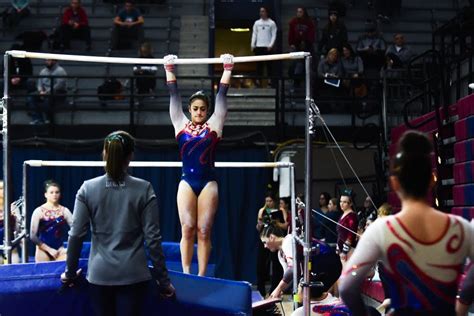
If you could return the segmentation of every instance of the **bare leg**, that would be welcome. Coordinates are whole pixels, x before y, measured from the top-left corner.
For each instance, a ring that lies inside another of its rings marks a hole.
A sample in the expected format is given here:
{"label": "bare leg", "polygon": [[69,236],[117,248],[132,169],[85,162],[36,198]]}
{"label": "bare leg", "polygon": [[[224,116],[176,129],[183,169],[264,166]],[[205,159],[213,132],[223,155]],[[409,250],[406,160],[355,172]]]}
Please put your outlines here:
{"label": "bare leg", "polygon": [[60,247],[58,250],[58,256],[55,261],[66,261],[67,257],[67,251],[64,247]]}
{"label": "bare leg", "polygon": [[201,192],[198,198],[197,224],[198,250],[198,255],[199,271],[198,275],[205,276],[208,262],[212,247],[211,244],[211,232],[214,219],[218,204],[218,189],[217,182],[211,180]]}
{"label": "bare leg", "polygon": [[12,251],[12,263],[20,263],[20,258],[18,253],[18,249],[16,248],[15,247]]}
{"label": "bare leg", "polygon": [[53,261],[50,255],[46,252],[40,249],[38,248],[40,247],[36,247],[35,260],[35,262],[46,262]]}
{"label": "bare leg", "polygon": [[188,183],[183,180],[179,184],[177,196],[177,201],[179,216],[181,224],[182,236],[180,244],[181,257],[183,272],[189,274],[190,270],[194,247],[194,244],[196,232],[197,212],[197,198]]}

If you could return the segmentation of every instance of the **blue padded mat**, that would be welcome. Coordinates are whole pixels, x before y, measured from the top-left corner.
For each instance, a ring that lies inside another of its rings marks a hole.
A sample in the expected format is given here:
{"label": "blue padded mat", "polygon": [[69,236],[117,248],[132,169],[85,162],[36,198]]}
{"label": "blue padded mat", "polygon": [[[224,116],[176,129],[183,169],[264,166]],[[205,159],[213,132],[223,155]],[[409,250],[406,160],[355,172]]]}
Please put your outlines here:
{"label": "blue padded mat", "polygon": [[[164,253],[168,269],[173,271],[182,272],[181,258],[180,249],[179,243],[175,242],[162,242],[163,253]],[[191,266],[191,274],[198,274],[197,253],[197,245],[194,245],[194,251]],[[83,245],[80,256],[80,258],[84,259],[88,259],[90,251],[91,243],[89,242],[84,242]],[[212,260],[211,256],[206,272],[206,276],[210,277],[214,277],[216,267]],[[67,248],[67,242],[64,242],[64,247]]]}
{"label": "blue padded mat", "polygon": [[[80,286],[58,293],[61,284],[59,278],[65,267],[65,262],[53,262],[49,263],[6,265],[0,267],[0,313],[4,316],[31,315],[45,315],[49,316],[62,315],[74,316],[91,315],[87,290],[87,284],[85,280]],[[142,315],[174,315],[204,315],[208,316],[221,315],[251,315],[252,294],[250,284],[246,282],[240,282],[183,274],[178,272],[170,271],[171,280],[177,291],[177,300],[173,302],[159,300],[156,283],[150,282],[150,288],[143,307]],[[80,266],[85,273],[87,269],[87,260],[81,259]]]}

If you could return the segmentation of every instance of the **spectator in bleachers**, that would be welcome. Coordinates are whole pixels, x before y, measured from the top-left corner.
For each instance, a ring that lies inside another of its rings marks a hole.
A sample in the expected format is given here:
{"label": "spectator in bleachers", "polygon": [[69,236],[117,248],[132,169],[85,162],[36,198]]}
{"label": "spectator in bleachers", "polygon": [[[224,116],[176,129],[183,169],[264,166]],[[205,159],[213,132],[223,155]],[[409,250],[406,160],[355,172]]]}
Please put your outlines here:
{"label": "spectator in bleachers", "polygon": [[367,21],[365,28],[366,32],[365,34],[359,37],[357,44],[357,52],[361,57],[364,63],[365,68],[377,69],[377,73],[384,63],[384,58],[386,47],[385,41],[381,35],[378,31],[375,23],[371,21]]}
{"label": "spectator in bleachers", "polygon": [[366,96],[367,92],[367,87],[362,79],[364,72],[364,67],[362,59],[356,55],[349,43],[345,43],[343,46],[342,56],[341,60],[345,75],[346,78],[350,78],[344,80],[343,83],[348,92],[349,95],[358,97],[362,97]]}
{"label": "spectator in bleachers", "polygon": [[393,43],[387,49],[385,54],[387,62],[387,68],[392,69],[401,68],[405,67],[414,56],[415,54],[407,44],[406,46],[405,39],[403,34],[398,33],[393,36]]}
{"label": "spectator in bleachers", "polygon": [[342,50],[342,56],[341,60],[346,76],[352,78],[361,78],[364,72],[364,67],[362,59],[354,53],[352,46],[348,43],[344,43]]}
{"label": "spectator in bleachers", "polygon": [[2,14],[3,28],[12,28],[17,26],[22,18],[28,17],[30,13],[29,6],[29,0],[11,0],[11,6],[3,11]]}
{"label": "spectator in bleachers", "polygon": [[[150,94],[154,92],[156,85],[156,78],[149,76],[156,76],[158,69],[156,65],[135,65],[133,69],[134,75],[136,78],[136,89],[138,94]],[[152,47],[149,42],[145,42],[140,46],[139,55],[140,58],[154,58],[152,51]]]}
{"label": "spectator in bleachers", "polygon": [[70,6],[65,10],[62,16],[61,20],[61,24],[59,34],[59,39],[61,43],[61,49],[69,49],[71,39],[76,38],[85,41],[87,46],[87,50],[91,50],[91,37],[87,14],[81,6],[80,0],[71,0]]}
{"label": "spectator in bleachers", "polygon": [[306,8],[302,7],[298,7],[296,12],[296,16],[290,20],[289,25],[288,41],[291,51],[304,51],[308,52],[313,53],[313,46],[315,42],[315,25],[312,19],[308,15]]}
{"label": "spectator in bleachers", "polygon": [[341,51],[343,44],[347,42],[347,31],[346,27],[343,22],[338,19],[339,13],[336,11],[330,11],[328,24],[323,28],[322,32],[322,36],[318,46],[318,50],[321,55],[326,55],[331,49],[335,48],[340,51]]}
{"label": "spectator in bleachers", "polygon": [[339,59],[339,53],[336,48],[332,48],[328,53],[326,58],[322,59],[321,60],[318,66],[318,76],[321,78],[339,78],[343,76],[344,72],[342,64]]}
{"label": "spectator in bleachers", "polygon": [[143,29],[144,19],[140,11],[134,6],[134,2],[131,0],[126,0],[125,3],[124,9],[121,10],[114,19],[114,27],[112,32],[112,36],[111,49],[117,49],[129,46],[132,41],[136,40],[141,44],[144,38],[144,31]]}
{"label": "spectator in bleachers", "polygon": [[[63,77],[68,75],[67,74],[63,67],[58,64],[56,60],[47,59],[45,68],[42,69],[39,74],[40,78],[37,79],[36,93],[31,93],[28,98],[28,105],[32,112],[30,113],[32,120],[29,124],[48,124],[51,119],[51,107],[64,101],[67,87],[67,79]],[[43,117],[43,112],[47,116]],[[54,77],[61,77],[59,78],[52,78]]]}
{"label": "spectator in bleachers", "polygon": [[[259,13],[260,19],[254,22],[251,40],[251,48],[255,55],[264,55],[271,54],[274,48],[275,43],[277,34],[277,26],[275,22],[269,17],[269,10],[265,7],[261,7]],[[264,76],[265,67],[267,72],[267,76],[272,76],[272,71],[271,62],[257,62],[257,76]],[[256,85],[261,85],[258,81]]]}
{"label": "spectator in bleachers", "polygon": [[[28,78],[22,76],[31,76],[33,73],[33,67],[30,58],[17,58],[11,57],[10,60],[9,69],[10,85],[10,89],[15,90],[27,89]],[[11,48],[11,50],[22,50],[22,45],[14,44]]]}
{"label": "spectator in bleachers", "polygon": [[345,0],[330,0],[328,4],[328,14],[333,11],[337,12],[339,17],[343,19],[346,15],[346,11],[347,9]]}
{"label": "spectator in bleachers", "polygon": [[[309,17],[306,8],[302,7],[298,7],[296,13],[296,17],[292,18],[289,23],[288,43],[290,47],[290,51],[305,51],[314,56],[315,30],[315,25],[311,17]],[[289,76],[293,78],[295,87],[299,87],[301,80],[304,75],[304,60],[294,60],[291,64],[289,71]]]}

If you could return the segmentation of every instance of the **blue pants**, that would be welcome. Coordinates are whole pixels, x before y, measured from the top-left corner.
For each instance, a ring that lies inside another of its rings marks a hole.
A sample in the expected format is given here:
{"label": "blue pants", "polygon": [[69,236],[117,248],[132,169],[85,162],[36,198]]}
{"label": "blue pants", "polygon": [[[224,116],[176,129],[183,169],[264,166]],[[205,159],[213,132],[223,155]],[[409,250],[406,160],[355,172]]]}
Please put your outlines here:
{"label": "blue pants", "polygon": [[97,285],[90,283],[89,286],[89,293],[93,311],[96,316],[133,316],[142,314],[142,304],[148,288],[149,281],[143,282],[128,285],[116,286],[107,286]]}

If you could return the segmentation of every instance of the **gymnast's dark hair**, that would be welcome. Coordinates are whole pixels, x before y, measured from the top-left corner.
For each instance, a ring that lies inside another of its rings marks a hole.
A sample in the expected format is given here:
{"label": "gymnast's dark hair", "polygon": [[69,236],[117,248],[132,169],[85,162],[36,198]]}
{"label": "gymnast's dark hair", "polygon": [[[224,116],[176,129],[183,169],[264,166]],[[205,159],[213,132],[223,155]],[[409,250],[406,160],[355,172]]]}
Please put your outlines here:
{"label": "gymnast's dark hair", "polygon": [[430,141],[426,135],[417,131],[408,131],[402,135],[398,143],[398,150],[396,155],[392,159],[391,172],[393,176],[397,177],[404,192],[407,196],[414,198],[425,198],[429,190],[432,177],[432,169],[431,154],[433,147]]}
{"label": "gymnast's dark hair", "polygon": [[115,131],[110,134],[105,138],[104,143],[103,159],[106,161],[105,171],[113,180],[113,181],[117,183],[122,180],[125,174],[125,164],[130,154],[134,152],[135,142],[134,138],[128,133],[124,131]]}
{"label": "gymnast's dark hair", "polygon": [[278,227],[272,223],[269,224],[264,226],[260,234],[260,238],[264,238],[268,237],[272,234],[278,237],[283,237],[286,235],[286,231]]}
{"label": "gymnast's dark hair", "polygon": [[206,103],[208,110],[210,109],[210,99],[208,95],[202,90],[199,90],[189,97],[189,105],[190,107],[193,102],[193,101],[197,99],[201,100]]}
{"label": "gymnast's dark hair", "polygon": [[291,198],[289,197],[280,197],[280,200],[284,202],[286,205],[290,206],[291,204]]}
{"label": "gymnast's dark hair", "polygon": [[61,188],[58,182],[52,179],[50,179],[45,181],[44,182],[44,193],[46,193],[50,186],[51,187],[56,187],[60,190]]}
{"label": "gymnast's dark hair", "polygon": [[354,195],[352,189],[348,188],[347,188],[342,191],[340,197],[345,196],[349,197],[351,203],[354,205]]}

